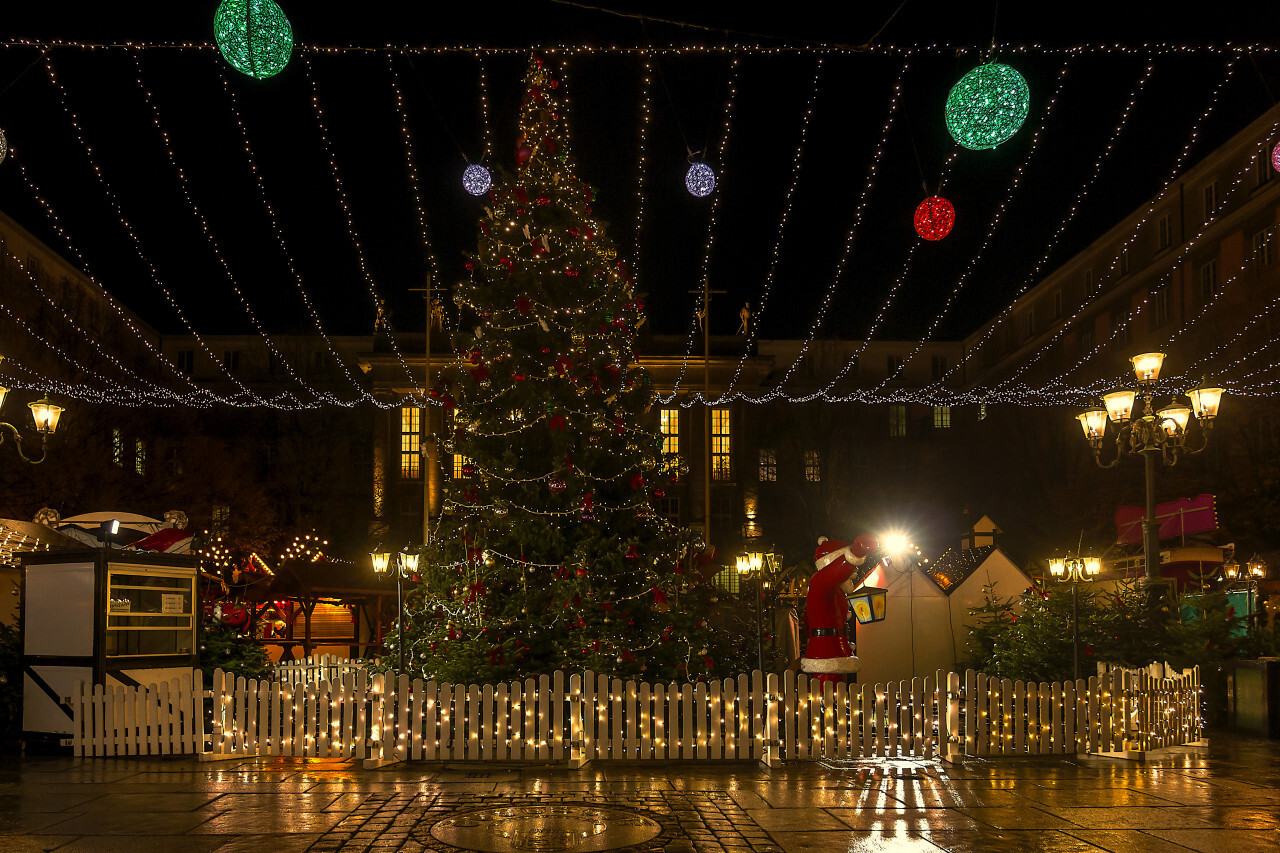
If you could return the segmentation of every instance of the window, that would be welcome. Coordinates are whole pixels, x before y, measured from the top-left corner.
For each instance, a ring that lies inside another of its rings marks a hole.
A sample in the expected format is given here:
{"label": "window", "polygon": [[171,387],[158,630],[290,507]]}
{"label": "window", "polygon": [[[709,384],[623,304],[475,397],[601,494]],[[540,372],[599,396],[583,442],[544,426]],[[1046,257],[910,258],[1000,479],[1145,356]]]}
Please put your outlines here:
{"label": "window", "polygon": [[931,360],[932,376],[935,380],[944,378],[947,372],[947,359],[945,355],[933,355]]}
{"label": "window", "polygon": [[712,420],[711,438],[712,472],[712,478],[721,481],[727,481],[732,479],[731,455],[731,439],[730,410],[726,408],[712,408],[710,412]]}
{"label": "window", "polygon": [[1151,328],[1157,328],[1168,322],[1170,318],[1170,287],[1169,283],[1164,283],[1153,290],[1150,295],[1150,308]]}
{"label": "window", "polygon": [[1131,328],[1129,324],[1128,312],[1125,306],[1112,309],[1111,316],[1112,343],[1116,349],[1120,349],[1128,345],[1131,341]]}
{"label": "window", "polygon": [[240,355],[240,350],[225,350],[223,353],[223,364],[224,368],[227,373],[235,373],[239,371]]}
{"label": "window", "polygon": [[167,472],[171,476],[177,477],[184,474],[184,467],[181,456],[180,449],[176,446],[170,446],[163,464]]}
{"label": "window", "polygon": [[1058,320],[1062,318],[1063,314],[1063,306],[1064,304],[1062,291],[1059,289],[1054,292],[1053,297],[1053,320]]}
{"label": "window", "polygon": [[124,468],[124,440],[122,430],[113,427],[112,432],[112,462],[118,468]]}
{"label": "window", "polygon": [[951,425],[950,406],[933,406],[933,425],[935,429],[949,429]]}
{"label": "window", "polygon": [[1119,257],[1120,275],[1123,276],[1129,274],[1129,252],[1127,247],[1122,249]]}
{"label": "window", "polygon": [[459,453],[453,454],[452,475],[452,479],[465,479],[470,476],[464,469],[472,467],[469,458]]}
{"label": "window", "polygon": [[890,378],[894,378],[902,371],[904,364],[903,356],[898,355],[889,355],[886,360],[887,376]]}
{"label": "window", "polygon": [[1079,335],[1080,349],[1080,353],[1081,357],[1086,357],[1093,351],[1095,344],[1093,328],[1088,328],[1081,331]]}
{"label": "window", "polygon": [[1253,257],[1255,264],[1259,267],[1266,267],[1271,265],[1274,259],[1272,233],[1269,228],[1254,234],[1252,240]]}
{"label": "window", "polygon": [[1162,250],[1169,247],[1172,242],[1170,215],[1166,214],[1161,216],[1157,223],[1157,251]]}
{"label": "window", "polygon": [[134,468],[136,473],[141,476],[145,476],[146,472],[147,456],[147,445],[143,439],[137,437],[134,444]]}
{"label": "window", "polygon": [[327,351],[318,351],[314,353],[313,364],[316,371],[320,372],[327,371],[332,365],[332,361],[331,354]]}
{"label": "window", "polygon": [[177,352],[176,367],[179,371],[190,375],[194,373],[194,351],[190,349],[184,349]]}
{"label": "window", "polygon": [[775,482],[777,479],[777,459],[775,450],[763,448],[759,450],[759,482]]}
{"label": "window", "polygon": [[1024,340],[1028,340],[1034,337],[1036,333],[1036,322],[1034,309],[1030,309],[1025,314],[1023,320],[1024,332],[1023,336]]}
{"label": "window", "polygon": [[660,433],[662,437],[662,443],[661,452],[665,455],[678,454],[680,450],[679,443],[679,409],[671,408],[660,409]]}
{"label": "window", "polygon": [[1092,296],[1095,292],[1096,288],[1095,283],[1095,278],[1093,270],[1089,269],[1084,272],[1084,282],[1085,292],[1087,296]]}
{"label": "window", "polygon": [[907,433],[907,427],[906,418],[907,410],[905,404],[893,404],[889,406],[889,433],[890,437],[905,437]]}
{"label": "window", "polygon": [[988,414],[987,405],[986,403],[980,403],[979,406],[978,416],[978,420],[981,421],[986,419]]}
{"label": "window", "polygon": [[821,482],[821,471],[820,456],[818,450],[806,450],[804,453],[804,470],[806,482]]}
{"label": "window", "polygon": [[849,360],[847,367],[847,371],[848,375],[856,377],[859,375],[860,363],[860,359],[858,355],[853,355]]}
{"label": "window", "polygon": [[229,515],[230,507],[227,505],[213,505],[211,513],[211,534],[216,538],[224,537],[228,534],[229,528]]}
{"label": "window", "polygon": [[400,411],[400,475],[402,479],[418,479],[421,475],[421,410],[416,407],[402,407]]}
{"label": "window", "polygon": [[1202,191],[1203,197],[1204,218],[1206,222],[1211,219],[1217,210],[1219,202],[1218,191],[1218,185],[1216,181],[1205,186]]}
{"label": "window", "polygon": [[657,508],[658,513],[665,519],[672,524],[677,526],[681,526],[680,507],[680,498],[668,495],[658,500]]}
{"label": "window", "polygon": [[1207,303],[1217,295],[1219,287],[1216,259],[1211,259],[1199,268],[1199,291],[1201,302]]}
{"label": "window", "polygon": [[1267,148],[1263,148],[1256,155],[1254,161],[1254,186],[1259,187],[1266,183],[1271,177],[1272,173],[1270,153]]}
{"label": "window", "polygon": [[195,652],[195,630],[194,607],[197,601],[194,574],[131,566],[126,572],[108,570],[108,600],[106,617],[105,654],[111,657],[138,657],[154,655],[189,655]]}

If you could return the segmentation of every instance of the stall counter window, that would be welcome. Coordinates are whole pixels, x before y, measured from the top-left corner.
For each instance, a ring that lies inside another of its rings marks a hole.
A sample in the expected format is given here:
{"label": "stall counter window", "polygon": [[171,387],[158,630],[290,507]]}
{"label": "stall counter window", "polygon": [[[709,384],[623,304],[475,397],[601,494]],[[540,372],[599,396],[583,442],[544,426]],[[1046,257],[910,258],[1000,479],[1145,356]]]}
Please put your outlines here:
{"label": "stall counter window", "polygon": [[190,574],[132,566],[108,570],[108,588],[105,653],[109,658],[116,658],[191,654],[195,644],[196,623],[193,612],[195,578]]}

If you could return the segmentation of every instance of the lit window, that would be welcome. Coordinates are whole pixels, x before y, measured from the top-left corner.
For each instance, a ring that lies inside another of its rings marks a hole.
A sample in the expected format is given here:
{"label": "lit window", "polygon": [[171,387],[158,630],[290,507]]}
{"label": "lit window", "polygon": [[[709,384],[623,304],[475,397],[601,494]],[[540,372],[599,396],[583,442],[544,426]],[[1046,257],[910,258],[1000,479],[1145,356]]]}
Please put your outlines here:
{"label": "lit window", "polygon": [[951,425],[950,406],[933,406],[933,425],[935,429],[949,429]]}
{"label": "lit window", "polygon": [[421,449],[420,420],[421,410],[416,407],[401,407],[400,445],[400,476],[405,479],[416,479],[420,477],[421,465]]}
{"label": "lit window", "polygon": [[986,419],[988,414],[987,405],[986,403],[980,403],[979,406],[978,416],[978,420],[981,421]]}
{"label": "lit window", "polygon": [[122,431],[117,428],[112,428],[112,461],[115,466],[119,468],[124,468],[124,440]]}
{"label": "lit window", "polygon": [[470,464],[470,460],[466,456],[456,453],[453,456],[452,475],[453,479],[465,479],[468,475],[463,471],[464,467]]}
{"label": "lit window", "polygon": [[773,482],[777,480],[777,459],[775,449],[759,449],[759,481],[764,482]]}
{"label": "lit window", "polygon": [[711,437],[712,449],[712,475],[714,480],[727,481],[732,479],[731,456],[731,441],[730,410],[726,408],[715,408],[711,410],[712,424]]}
{"label": "lit window", "polygon": [[146,444],[143,439],[137,438],[135,441],[134,464],[135,472],[139,475],[145,475],[146,471],[147,451]]}
{"label": "lit window", "polygon": [[905,404],[893,404],[889,406],[889,433],[891,437],[905,437],[907,433],[907,409]]}
{"label": "lit window", "polygon": [[804,454],[805,478],[806,482],[821,482],[821,472],[820,457],[817,450],[806,450]]}
{"label": "lit window", "polygon": [[680,453],[679,440],[679,409],[660,409],[660,433],[662,437],[662,448],[661,452],[665,455],[672,455]]}

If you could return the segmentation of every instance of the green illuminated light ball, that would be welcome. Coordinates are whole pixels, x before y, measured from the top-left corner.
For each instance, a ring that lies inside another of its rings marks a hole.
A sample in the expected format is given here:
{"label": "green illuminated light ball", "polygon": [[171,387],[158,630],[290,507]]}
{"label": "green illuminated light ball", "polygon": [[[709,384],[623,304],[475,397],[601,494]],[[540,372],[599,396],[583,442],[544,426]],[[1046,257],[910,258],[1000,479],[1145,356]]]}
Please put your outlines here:
{"label": "green illuminated light ball", "polygon": [[222,0],[215,13],[214,26],[215,38],[221,54],[235,68],[246,75],[261,79],[273,76],[286,68],[293,46],[293,37],[290,23],[278,5],[272,0]]}
{"label": "green illuminated light ball", "polygon": [[993,148],[1012,137],[1022,125],[1028,113],[1029,105],[1029,87],[1022,75],[1010,66],[998,63],[988,63],[971,70],[951,90],[946,101],[945,116],[948,129],[957,143],[966,148],[980,150]]}

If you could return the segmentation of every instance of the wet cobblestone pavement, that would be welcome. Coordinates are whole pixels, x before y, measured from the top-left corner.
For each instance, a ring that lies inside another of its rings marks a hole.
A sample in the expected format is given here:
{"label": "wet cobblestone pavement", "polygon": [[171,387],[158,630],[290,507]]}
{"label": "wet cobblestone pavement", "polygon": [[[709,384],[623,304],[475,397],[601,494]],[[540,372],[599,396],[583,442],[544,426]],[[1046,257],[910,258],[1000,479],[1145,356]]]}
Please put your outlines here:
{"label": "wet cobblestone pavement", "polygon": [[1165,853],[1176,851],[1280,852],[1280,743],[1215,735],[1206,747],[1172,750],[1139,762],[1092,757],[987,760],[969,759],[956,764],[902,760],[788,764],[775,769],[739,762],[593,764],[581,770],[520,765],[407,764],[366,772],[353,760],[260,758],[201,764],[191,757],[118,759],[0,758],[0,851],[235,853],[324,853],[412,851],[663,851],[667,853],[806,853],[810,851],[1007,851]]}

